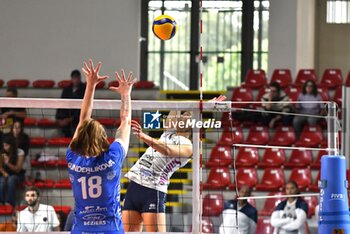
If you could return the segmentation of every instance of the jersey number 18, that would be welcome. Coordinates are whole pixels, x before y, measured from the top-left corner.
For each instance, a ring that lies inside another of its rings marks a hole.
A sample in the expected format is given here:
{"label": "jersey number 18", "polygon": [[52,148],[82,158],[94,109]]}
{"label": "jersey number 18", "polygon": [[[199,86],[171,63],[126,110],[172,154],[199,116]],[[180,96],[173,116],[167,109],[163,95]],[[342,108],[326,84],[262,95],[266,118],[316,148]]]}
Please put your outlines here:
{"label": "jersey number 18", "polygon": [[82,198],[87,200],[88,196],[91,198],[99,198],[102,193],[102,180],[101,176],[95,176],[89,177],[87,180],[85,176],[82,177],[80,177],[77,181],[82,184],[81,185],[82,193]]}

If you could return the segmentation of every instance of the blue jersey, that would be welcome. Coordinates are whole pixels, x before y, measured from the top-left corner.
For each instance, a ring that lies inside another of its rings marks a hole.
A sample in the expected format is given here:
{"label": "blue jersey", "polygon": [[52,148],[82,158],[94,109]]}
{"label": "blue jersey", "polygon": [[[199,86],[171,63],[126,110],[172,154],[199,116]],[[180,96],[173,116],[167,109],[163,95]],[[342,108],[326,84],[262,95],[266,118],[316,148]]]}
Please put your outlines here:
{"label": "blue jersey", "polygon": [[73,224],[72,233],[98,234],[109,233],[124,233],[123,226],[121,219],[120,194],[120,181],[122,164],[126,154],[124,148],[118,140],[111,143],[109,150],[97,157],[89,157],[81,156],[73,152],[68,147],[66,154],[66,158],[69,170],[69,178],[71,183],[75,201],[75,218]]}

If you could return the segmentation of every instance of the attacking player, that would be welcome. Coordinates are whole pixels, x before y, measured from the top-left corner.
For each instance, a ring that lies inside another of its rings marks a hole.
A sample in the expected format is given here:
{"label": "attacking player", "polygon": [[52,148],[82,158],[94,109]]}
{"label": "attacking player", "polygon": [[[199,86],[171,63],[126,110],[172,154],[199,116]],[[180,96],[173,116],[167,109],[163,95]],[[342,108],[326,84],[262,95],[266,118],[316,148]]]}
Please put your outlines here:
{"label": "attacking player", "polygon": [[69,171],[69,178],[72,185],[73,193],[75,201],[75,216],[73,224],[72,233],[108,233],[119,234],[124,233],[120,209],[120,181],[122,165],[124,159],[126,155],[129,144],[131,116],[131,99],[130,95],[132,87],[136,79],[132,79],[132,73],[130,73],[126,79],[123,69],[120,76],[117,72],[116,77],[119,83],[119,87],[111,87],[110,90],[118,92],[121,96],[121,100],[120,117],[121,123],[116,133],[115,140],[112,144],[109,144],[106,133],[102,125],[98,122],[91,118],[95,88],[97,84],[108,77],[99,75],[101,64],[100,62],[95,69],[91,59],[88,66],[84,61],[83,71],[86,78],[86,89],[82,104],[79,123],[75,132],[71,143],[67,150],[66,155]]}
{"label": "attacking player", "polygon": [[[190,159],[192,154],[192,143],[190,138],[193,129],[184,127],[179,124],[171,124],[175,122],[185,121],[191,118],[191,113],[187,111],[182,113],[171,111],[166,120],[166,126],[176,126],[176,129],[167,129],[161,136],[159,140],[153,138],[142,132],[142,129],[138,122],[134,121],[131,122],[133,133],[136,137],[144,142],[149,146],[146,151],[125,176],[131,180],[125,197],[122,215],[125,231],[142,232],[142,223],[145,227],[146,232],[166,232],[166,227],[165,206],[168,187],[172,174],[187,163]],[[227,98],[224,96],[220,96],[210,101],[223,101]]]}

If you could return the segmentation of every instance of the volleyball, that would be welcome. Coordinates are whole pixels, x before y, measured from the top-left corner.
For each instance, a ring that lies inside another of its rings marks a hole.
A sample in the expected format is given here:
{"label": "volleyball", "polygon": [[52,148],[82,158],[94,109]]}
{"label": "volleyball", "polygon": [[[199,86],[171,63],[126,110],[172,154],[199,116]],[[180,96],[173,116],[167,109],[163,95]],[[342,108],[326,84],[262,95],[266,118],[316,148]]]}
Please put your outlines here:
{"label": "volleyball", "polygon": [[156,17],[153,22],[153,26],[152,28],[153,32],[159,39],[164,40],[168,40],[174,37],[174,36],[176,32],[177,28],[175,20],[171,16],[167,15],[161,15],[157,17]]}

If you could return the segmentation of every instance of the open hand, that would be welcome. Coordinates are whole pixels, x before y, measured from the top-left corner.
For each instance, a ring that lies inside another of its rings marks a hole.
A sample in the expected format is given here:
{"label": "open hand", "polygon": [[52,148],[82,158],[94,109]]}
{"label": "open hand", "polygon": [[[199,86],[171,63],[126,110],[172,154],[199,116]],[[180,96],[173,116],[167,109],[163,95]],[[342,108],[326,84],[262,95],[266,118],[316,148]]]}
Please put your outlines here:
{"label": "open hand", "polygon": [[86,83],[92,85],[96,86],[98,83],[108,78],[108,76],[100,76],[99,73],[101,67],[101,63],[100,61],[95,69],[94,66],[94,65],[91,59],[89,59],[89,66],[87,65],[85,61],[84,62],[84,66],[82,69],[86,79]]}
{"label": "open hand", "polygon": [[118,72],[115,72],[116,78],[117,82],[118,80],[119,86],[117,87],[113,87],[113,86],[109,88],[111,90],[117,92],[122,95],[129,94],[130,94],[133,85],[137,80],[136,78],[132,79],[132,72],[129,72],[128,76],[126,79],[125,73],[123,69],[121,69],[121,73],[120,76]]}
{"label": "open hand", "polygon": [[214,98],[208,101],[211,102],[218,102],[225,101],[226,100],[226,96],[222,95],[219,96]]}
{"label": "open hand", "polygon": [[133,120],[131,122],[132,134],[136,136],[138,139],[142,139],[142,137],[144,133],[143,134],[142,129],[140,125],[137,121]]}

